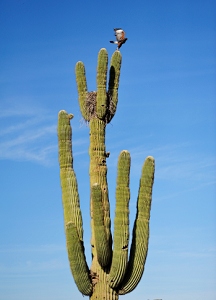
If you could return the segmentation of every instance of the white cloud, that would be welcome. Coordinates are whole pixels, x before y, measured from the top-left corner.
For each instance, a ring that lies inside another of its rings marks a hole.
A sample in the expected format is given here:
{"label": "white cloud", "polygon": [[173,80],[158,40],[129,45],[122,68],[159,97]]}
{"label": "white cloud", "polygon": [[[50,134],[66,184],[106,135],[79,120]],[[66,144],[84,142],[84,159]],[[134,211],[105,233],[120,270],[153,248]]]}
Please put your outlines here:
{"label": "white cloud", "polygon": [[156,168],[156,178],[161,179],[170,180],[172,181],[181,179],[190,180],[190,182],[201,181],[203,185],[215,183],[215,167],[216,161],[214,157],[208,156],[198,152],[194,153],[194,149],[198,146],[191,143],[187,142],[174,145],[176,144],[171,144],[163,146],[159,146],[155,148],[142,150],[141,148],[135,148],[131,150],[132,164],[133,169],[134,167],[134,172],[137,172],[139,167],[139,172],[141,172],[141,167],[144,160],[147,155],[151,154],[155,158]]}
{"label": "white cloud", "polygon": [[9,245],[1,245],[0,252],[1,253],[14,253],[12,252],[19,253],[23,253],[28,252],[26,253],[36,252],[45,253],[49,254],[54,252],[65,251],[65,245],[55,244],[34,245],[21,245],[17,244],[10,247]]}
{"label": "white cloud", "polygon": [[0,134],[1,139],[0,144],[0,159],[2,160],[7,159],[19,161],[31,161],[47,165],[51,162],[52,154],[57,153],[56,123],[56,119],[40,109],[32,109],[25,107],[19,106],[17,107],[2,109],[0,116],[1,131]]}
{"label": "white cloud", "polygon": [[2,258],[0,262],[0,275],[9,276],[25,276],[26,274],[30,274],[35,275],[42,272],[46,271],[47,272],[55,270],[63,269],[68,267],[66,249],[65,245],[52,244],[48,245],[36,245],[32,246],[28,245],[13,245],[13,247],[7,246],[1,246],[0,252]]}
{"label": "white cloud", "polygon": [[42,275],[41,272],[49,272],[54,270],[58,270],[67,268],[67,264],[62,261],[59,259],[50,259],[43,261],[37,261],[29,260],[18,263],[12,266],[4,265],[0,266],[0,273],[4,274],[4,278],[6,276],[12,276],[10,277],[19,276],[25,276],[25,274],[30,274],[35,275],[39,272],[40,275]]}
{"label": "white cloud", "polygon": [[[35,106],[33,102],[31,106],[22,104],[12,105],[11,103],[15,102],[16,103],[20,101],[9,101],[8,107],[3,108],[0,113],[0,125],[1,129],[0,134],[0,160],[29,161],[46,165],[52,164],[52,163],[56,158],[58,149],[57,140],[57,112],[55,115],[46,110]],[[73,139],[73,154],[74,156],[86,154],[88,151],[88,146],[89,140],[81,137],[83,130],[75,126],[73,128],[73,136],[75,131],[79,130],[79,136]]]}

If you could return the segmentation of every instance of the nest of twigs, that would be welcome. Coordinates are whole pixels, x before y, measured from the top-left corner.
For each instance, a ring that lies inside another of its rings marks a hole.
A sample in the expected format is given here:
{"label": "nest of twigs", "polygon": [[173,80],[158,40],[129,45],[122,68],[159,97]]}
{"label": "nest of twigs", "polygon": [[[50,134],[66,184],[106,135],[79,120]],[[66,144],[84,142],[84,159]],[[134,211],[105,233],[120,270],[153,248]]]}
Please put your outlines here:
{"label": "nest of twigs", "polygon": [[[97,117],[96,106],[97,91],[93,91],[87,93],[86,102],[86,107],[87,113],[89,117],[89,120],[95,117]],[[106,113],[104,118],[104,122],[109,123],[111,119],[114,115],[116,108],[116,107],[113,101],[112,102],[112,97],[109,91],[107,93],[107,99],[106,104],[107,102]]]}

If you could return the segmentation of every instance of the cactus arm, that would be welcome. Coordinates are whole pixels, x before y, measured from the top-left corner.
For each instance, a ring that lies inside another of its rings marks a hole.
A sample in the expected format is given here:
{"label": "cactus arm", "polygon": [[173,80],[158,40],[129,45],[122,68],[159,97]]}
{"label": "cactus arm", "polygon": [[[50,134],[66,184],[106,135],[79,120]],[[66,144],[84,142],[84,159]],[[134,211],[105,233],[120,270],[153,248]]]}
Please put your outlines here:
{"label": "cactus arm", "polygon": [[80,239],[82,240],[83,236],[82,221],[77,184],[76,176],[73,168],[72,143],[72,130],[70,125],[70,121],[74,116],[65,112],[67,111],[60,111],[58,121],[58,130],[59,152],[60,174],[62,193],[62,198],[63,204],[65,225],[66,224],[71,221],[74,223],[77,228]]}
{"label": "cactus arm", "polygon": [[102,199],[102,192],[99,184],[95,183],[92,187],[91,192],[92,206],[93,210],[94,234],[96,247],[97,255],[97,259],[99,263],[102,267],[104,267],[108,265],[111,259],[111,252],[109,248],[109,244],[107,239],[106,230],[104,226],[104,213]]}
{"label": "cactus arm", "polygon": [[130,155],[128,151],[121,151],[118,162],[118,171],[116,193],[116,210],[114,224],[114,245],[112,263],[110,272],[109,283],[112,288],[116,288],[122,280],[125,274],[128,258],[129,229],[129,202],[130,196],[129,183],[130,161]]}
{"label": "cactus arm", "polygon": [[[78,191],[76,176],[73,169],[72,142],[72,130],[70,125],[70,121],[73,117],[73,115],[65,113],[67,112],[63,110],[59,112],[58,119],[58,134],[59,152],[60,174],[62,193],[62,198],[64,214],[64,218],[66,237],[68,256],[72,273],[79,290],[84,294],[91,295],[92,285],[89,276],[89,270],[86,261],[84,252],[82,219]],[[79,280],[79,276],[85,279],[85,284]]]}
{"label": "cactus arm", "polygon": [[145,261],[147,256],[148,247],[149,231],[149,224],[151,204],[152,194],[152,188],[154,177],[154,172],[155,166],[153,157],[149,156],[146,159],[142,169],[142,175],[141,175],[139,191],[137,203],[137,211],[136,218],[134,223],[133,234],[132,242],[130,252],[130,256],[125,278],[121,284],[121,287],[118,294],[122,295],[128,293],[135,289],[141,278],[143,274],[144,270]]}
{"label": "cactus arm", "polygon": [[87,265],[84,252],[84,247],[82,242],[79,237],[76,226],[71,222],[68,222],[66,226],[66,235],[68,254],[69,261],[72,274],[73,274],[74,280],[79,290],[83,295],[90,296],[93,288],[90,277],[90,272]]}
{"label": "cactus arm", "polygon": [[110,104],[111,106],[109,110],[110,110],[110,114],[109,119],[107,123],[111,121],[111,120],[115,114],[117,108],[118,98],[118,91],[119,83],[120,73],[122,58],[121,54],[119,51],[115,51],[113,55],[112,55],[110,68],[109,75],[108,93],[110,98]]}
{"label": "cactus arm", "polygon": [[104,120],[107,109],[107,96],[106,87],[107,75],[108,55],[108,54],[105,48],[101,49],[98,55],[98,59],[97,76],[97,96],[96,100],[97,112],[97,117]]}
{"label": "cactus arm", "polygon": [[80,61],[78,62],[77,63],[75,69],[77,86],[79,98],[79,104],[80,108],[83,118],[87,121],[89,121],[90,117],[89,114],[89,110],[86,104],[86,100],[88,92],[87,91],[87,85],[85,73],[85,69],[84,64]]}

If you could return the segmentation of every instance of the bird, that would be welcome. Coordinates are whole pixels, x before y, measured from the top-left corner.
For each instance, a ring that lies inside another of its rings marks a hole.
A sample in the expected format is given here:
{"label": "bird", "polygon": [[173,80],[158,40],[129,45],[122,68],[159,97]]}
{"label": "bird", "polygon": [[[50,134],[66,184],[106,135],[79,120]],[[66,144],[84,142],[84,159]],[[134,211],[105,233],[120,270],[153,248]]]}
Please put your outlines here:
{"label": "bird", "polygon": [[127,40],[127,38],[125,38],[125,33],[123,29],[119,28],[114,28],[115,35],[116,37],[116,41],[110,41],[110,43],[118,44],[117,45],[117,50],[119,50],[123,43],[124,44]]}

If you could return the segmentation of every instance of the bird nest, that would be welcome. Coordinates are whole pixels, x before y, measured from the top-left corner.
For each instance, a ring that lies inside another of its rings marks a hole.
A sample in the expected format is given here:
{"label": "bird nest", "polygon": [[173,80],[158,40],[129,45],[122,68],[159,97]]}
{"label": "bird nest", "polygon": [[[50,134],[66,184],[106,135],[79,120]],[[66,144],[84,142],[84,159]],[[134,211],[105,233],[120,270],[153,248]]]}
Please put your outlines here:
{"label": "bird nest", "polygon": [[[92,91],[87,93],[85,105],[87,113],[89,117],[89,120],[95,117],[97,117],[97,104],[96,106],[97,100],[97,93],[96,91]],[[106,113],[103,119],[107,125],[110,121],[114,115],[116,108],[116,106],[113,101],[111,93],[108,90],[107,95],[107,99],[106,103],[107,105],[106,109]]]}

